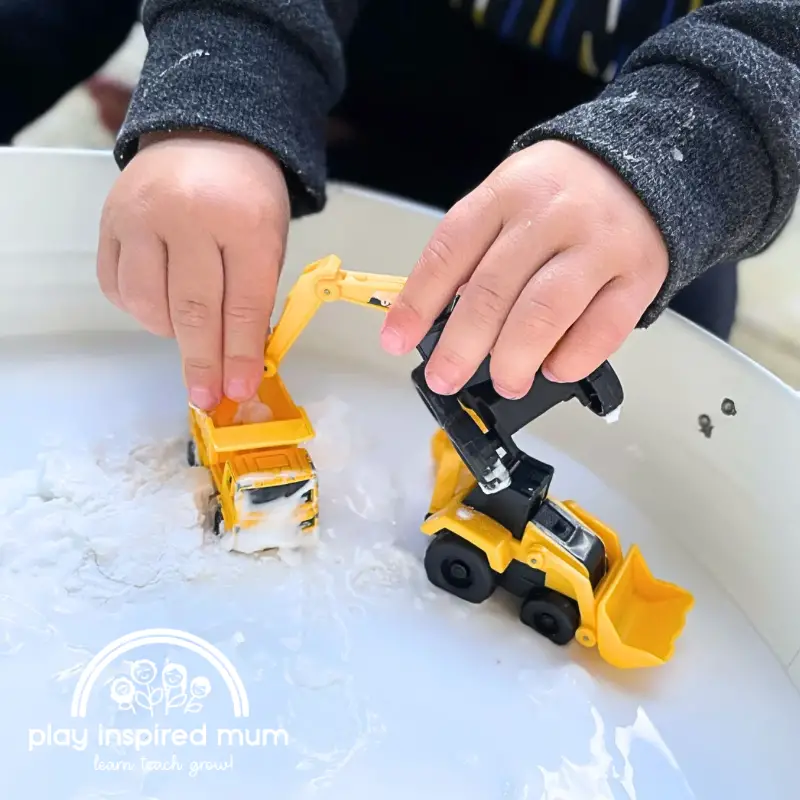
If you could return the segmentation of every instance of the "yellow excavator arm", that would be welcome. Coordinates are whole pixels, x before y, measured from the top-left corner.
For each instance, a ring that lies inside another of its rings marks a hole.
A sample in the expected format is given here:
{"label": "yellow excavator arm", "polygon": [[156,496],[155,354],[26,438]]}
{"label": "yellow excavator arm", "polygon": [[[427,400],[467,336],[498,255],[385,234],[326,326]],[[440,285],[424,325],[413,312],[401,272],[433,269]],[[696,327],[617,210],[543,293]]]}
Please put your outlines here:
{"label": "yellow excavator arm", "polygon": [[265,375],[271,376],[276,374],[282,361],[300,334],[304,330],[323,303],[340,300],[385,311],[404,286],[406,278],[348,271],[341,268],[341,261],[338,257],[331,255],[307,266],[287,296],[282,313],[268,340],[265,352]]}

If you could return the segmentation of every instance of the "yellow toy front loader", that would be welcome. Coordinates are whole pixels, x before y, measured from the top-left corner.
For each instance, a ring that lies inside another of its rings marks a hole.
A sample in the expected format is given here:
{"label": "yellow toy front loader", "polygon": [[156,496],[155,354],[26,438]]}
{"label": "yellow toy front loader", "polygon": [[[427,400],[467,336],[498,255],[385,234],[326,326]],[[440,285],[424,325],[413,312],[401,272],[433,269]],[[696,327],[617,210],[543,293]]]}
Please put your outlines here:
{"label": "yellow toy front loader", "polygon": [[430,583],[467,601],[483,603],[499,586],[522,599],[520,619],[555,644],[564,645],[575,639],[586,647],[596,646],[602,658],[618,668],[654,667],[669,660],[693,602],[691,594],[678,586],[654,578],[637,546],[632,547],[624,558],[616,533],[572,501],[560,502],[548,495],[554,468],[522,452],[512,438],[516,432],[554,406],[575,398],[599,416],[606,416],[620,406],[624,395],[618,378],[607,362],[585,379],[571,384],[552,384],[539,371],[528,394],[517,400],[505,400],[494,391],[489,374],[490,355],[456,396],[435,395],[425,384],[424,368],[457,300],[442,314],[418,348],[424,362],[412,372],[413,383],[441,428],[432,439],[432,452],[436,468],[433,496],[422,531],[432,537],[424,561]]}
{"label": "yellow toy front loader", "polygon": [[572,501],[560,502],[549,496],[543,499],[518,538],[491,517],[469,505],[466,500],[477,483],[442,430],[434,436],[433,452],[436,468],[434,495],[422,531],[433,537],[425,556],[425,568],[431,583],[469,602],[480,603],[489,598],[498,586],[522,598],[520,620],[556,644],[564,645],[575,639],[585,647],[597,646],[602,659],[619,668],[659,666],[669,660],[692,603],[691,595],[679,586],[653,578],[638,547],[632,546],[624,559],[617,534]]}

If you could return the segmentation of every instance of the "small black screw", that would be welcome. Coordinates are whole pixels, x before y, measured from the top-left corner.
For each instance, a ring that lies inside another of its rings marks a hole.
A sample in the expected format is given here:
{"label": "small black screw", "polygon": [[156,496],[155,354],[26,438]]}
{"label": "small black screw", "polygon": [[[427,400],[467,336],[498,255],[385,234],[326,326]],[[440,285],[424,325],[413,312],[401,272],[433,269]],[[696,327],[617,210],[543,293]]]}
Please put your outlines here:
{"label": "small black screw", "polygon": [[737,410],[735,404],[733,400],[729,398],[725,398],[721,404],[721,409],[722,413],[726,416],[734,416],[737,414]]}
{"label": "small black screw", "polygon": [[698,417],[698,423],[700,432],[707,438],[711,438],[713,427],[710,416],[703,414]]}

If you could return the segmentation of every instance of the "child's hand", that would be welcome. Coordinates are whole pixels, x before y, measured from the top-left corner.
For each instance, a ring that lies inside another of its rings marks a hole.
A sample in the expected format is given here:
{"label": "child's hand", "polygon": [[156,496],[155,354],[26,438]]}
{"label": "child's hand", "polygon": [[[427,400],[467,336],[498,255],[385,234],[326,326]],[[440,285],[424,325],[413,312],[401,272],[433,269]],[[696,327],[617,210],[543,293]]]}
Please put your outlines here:
{"label": "child's hand", "polygon": [[499,394],[512,399],[526,394],[540,365],[551,380],[569,382],[582,379],[609,357],[632,331],[666,279],[669,257],[661,233],[642,202],[612,169],[583,150],[562,142],[546,141],[512,155],[475,190],[454,206],[441,222],[386,319],[381,341],[387,351],[400,355],[414,348],[461,286],[460,299],[429,362],[426,375],[430,388],[441,395],[459,391],[490,351],[492,380]]}
{"label": "child's hand", "polygon": [[170,135],[158,134],[143,140],[141,150],[121,174],[106,202],[102,218],[98,258],[98,278],[105,296],[154,334],[176,338],[181,352],[191,403],[208,411],[226,395],[237,402],[250,399],[256,392],[263,373],[264,347],[284,253],[290,213],[287,188],[281,167],[270,155],[246,142],[209,133],[178,133]]}

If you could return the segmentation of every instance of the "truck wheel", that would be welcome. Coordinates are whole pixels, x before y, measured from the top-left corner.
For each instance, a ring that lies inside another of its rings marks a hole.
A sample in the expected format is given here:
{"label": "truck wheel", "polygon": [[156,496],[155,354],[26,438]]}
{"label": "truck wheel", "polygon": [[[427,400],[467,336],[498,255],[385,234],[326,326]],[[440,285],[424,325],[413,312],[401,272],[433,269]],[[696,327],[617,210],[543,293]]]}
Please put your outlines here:
{"label": "truck wheel", "polygon": [[580,624],[580,617],[578,605],[574,600],[550,589],[534,589],[527,597],[523,603],[520,611],[520,618],[522,622],[557,645],[566,645],[573,639]]}
{"label": "truck wheel", "polygon": [[443,531],[436,536],[427,548],[424,563],[429,581],[434,585],[466,601],[477,604],[483,602],[491,596],[497,585],[497,579],[483,551],[450,531]]}
{"label": "truck wheel", "polygon": [[217,505],[216,505],[213,512],[213,524],[212,531],[215,536],[222,537],[226,531],[225,524],[221,508]]}
{"label": "truck wheel", "polygon": [[190,439],[187,443],[187,450],[186,452],[187,462],[190,467],[195,467],[200,466],[198,456],[196,443]]}

